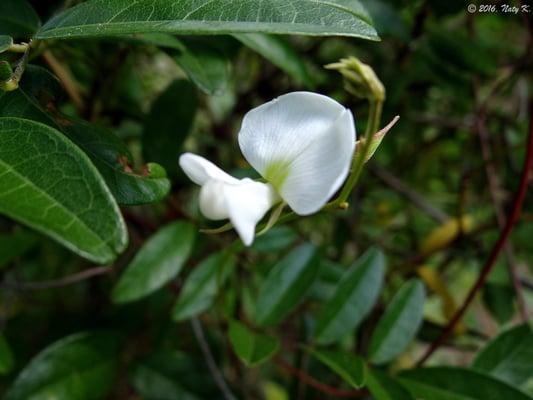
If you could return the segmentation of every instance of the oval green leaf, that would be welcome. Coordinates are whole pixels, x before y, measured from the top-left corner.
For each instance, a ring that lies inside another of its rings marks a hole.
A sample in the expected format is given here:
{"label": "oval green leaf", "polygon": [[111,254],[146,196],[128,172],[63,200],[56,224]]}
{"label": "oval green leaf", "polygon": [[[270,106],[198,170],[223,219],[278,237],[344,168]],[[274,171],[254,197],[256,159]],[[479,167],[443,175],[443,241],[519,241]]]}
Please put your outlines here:
{"label": "oval green leaf", "polygon": [[126,303],[138,300],[156,291],[178,275],[189,256],[194,244],[195,228],[188,222],[177,221],[162,228],[145,243],[128,266],[113,289],[112,294],[113,303]]}
{"label": "oval green leaf", "polygon": [[112,262],[127,244],[127,231],[117,205],[101,176],[85,154],[55,129],[37,122],[16,118],[0,118],[0,212],[49,236],[83,257],[98,263]]}
{"label": "oval green leaf", "polygon": [[255,333],[249,329],[243,324],[237,321],[231,321],[229,328],[229,338],[235,352],[244,363],[249,366],[256,366],[270,359],[279,349],[280,344],[278,339],[270,336]]}
{"label": "oval green leaf", "polygon": [[363,360],[361,357],[345,351],[330,351],[314,349],[309,350],[313,356],[342,378],[346,382],[353,387],[357,389],[363,387],[366,382],[366,368]]}
{"label": "oval green leaf", "polygon": [[381,371],[372,369],[367,369],[367,380],[366,382],[369,390],[375,400],[414,400],[410,393],[394,379]]}
{"label": "oval green leaf", "polygon": [[245,32],[257,32],[283,34],[322,35],[341,35],[378,40],[378,36],[363,8],[357,0],[353,0],[349,3],[342,0],[241,0],[237,2],[229,0],[140,0],[133,2],[129,0],[89,0],[54,17],[43,26],[36,36],[40,39],[65,38],[120,35],[135,33],[162,32],[185,34],[221,34]]}
{"label": "oval green leaf", "polygon": [[118,336],[111,333],[99,332],[97,333],[80,333],[68,336],[52,344],[36,356],[22,371],[6,394],[4,400],[65,399],[92,400],[106,398],[113,384],[119,346]]}
{"label": "oval green leaf", "polygon": [[379,364],[385,363],[391,360],[400,354],[414,338],[423,320],[423,307],[425,299],[425,291],[422,282],[417,279],[413,279],[405,283],[396,294],[393,298],[379,322],[372,336],[369,349],[369,358],[372,363]]}
{"label": "oval green leaf", "polygon": [[315,333],[315,338],[319,344],[328,344],[339,340],[346,334],[355,329],[369,312],[377,300],[383,281],[385,270],[385,258],[382,252],[376,249],[370,249],[361,256],[343,276],[337,286],[333,295],[323,308],[318,318]]}
{"label": "oval green leaf", "polygon": [[255,311],[255,318],[258,325],[263,326],[273,325],[284,319],[303,299],[314,282],[320,266],[317,249],[310,244],[303,244],[293,250],[283,258],[272,268],[260,289]]}
{"label": "oval green leaf", "polygon": [[230,254],[221,252],[210,256],[194,269],[187,278],[174,307],[172,316],[175,321],[181,321],[195,316],[211,307],[219,291],[219,289],[224,283],[225,279],[228,275],[228,271],[232,270],[236,262],[235,257]]}
{"label": "oval green leaf", "polygon": [[399,380],[411,393],[416,399],[425,400],[502,400],[506,399],[519,400],[532,400],[529,396],[507,384],[494,378],[469,369],[448,367],[433,367],[431,368],[423,368],[405,371],[399,375]]}

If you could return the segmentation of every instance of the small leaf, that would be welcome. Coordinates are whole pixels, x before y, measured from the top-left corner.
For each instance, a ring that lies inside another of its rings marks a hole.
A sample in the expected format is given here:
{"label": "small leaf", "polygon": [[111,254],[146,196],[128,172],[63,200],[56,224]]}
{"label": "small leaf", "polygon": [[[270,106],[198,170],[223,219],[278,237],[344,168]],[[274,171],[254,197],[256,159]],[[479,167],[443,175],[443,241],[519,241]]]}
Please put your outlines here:
{"label": "small leaf", "polygon": [[97,263],[106,263],[113,260],[120,254],[127,244],[127,233],[125,225],[116,203],[100,175],[87,156],[58,131],[40,123],[17,118],[0,118],[0,212],[49,236],[80,255]]}
{"label": "small leaf", "polygon": [[1,53],[5,51],[10,48],[13,44],[13,40],[12,37],[5,35],[0,35],[0,53]]}
{"label": "small leaf", "polygon": [[221,252],[210,256],[197,266],[187,278],[172,312],[173,320],[179,321],[193,317],[208,309],[213,304],[220,287],[224,282],[228,275],[228,271],[232,270],[236,262],[235,257],[227,253]]}
{"label": "small leaf", "polygon": [[194,243],[195,233],[194,227],[187,222],[177,221],[162,228],[145,243],[128,266],[113,289],[112,294],[113,303],[126,303],[138,300],[156,291],[178,275],[189,256]]}
{"label": "small leaf", "polygon": [[423,307],[425,299],[425,292],[423,284],[416,278],[405,283],[394,297],[376,327],[371,339],[369,351],[369,358],[372,363],[379,364],[385,363],[391,360],[401,353],[414,338],[422,322],[423,316]]}
{"label": "small leaf", "polygon": [[237,321],[230,321],[229,334],[230,341],[235,352],[244,363],[249,366],[256,366],[270,359],[278,350],[280,345],[278,339],[270,336],[255,333],[251,331],[244,325]]}
{"label": "small leaf", "polygon": [[8,35],[14,38],[28,38],[40,27],[40,19],[31,5],[25,0],[2,0],[0,3],[0,35]]}
{"label": "small leaf", "polygon": [[318,318],[315,334],[316,341],[321,344],[328,344],[339,340],[347,333],[354,330],[370,311],[377,299],[382,285],[385,269],[385,259],[383,253],[376,249],[370,249],[362,255],[344,275],[337,286],[333,296],[324,306]]}
{"label": "small leaf", "polygon": [[361,357],[355,355],[345,351],[330,351],[314,349],[309,350],[313,356],[342,378],[346,382],[356,389],[363,387],[366,381],[366,370],[364,362]]}
{"label": "small leaf", "polygon": [[375,400],[414,400],[410,393],[394,379],[390,377],[383,372],[377,370],[369,369],[367,371],[367,380],[366,382],[369,390]]}
{"label": "small leaf", "polygon": [[10,347],[4,336],[0,332],[0,375],[5,375],[11,372],[14,366],[14,360],[12,352]]}
{"label": "small leaf", "polygon": [[531,397],[503,382],[481,373],[463,368],[443,367],[432,367],[404,371],[399,376],[400,381],[411,393],[416,398],[422,400],[500,400],[506,399],[519,400],[531,400]]}
{"label": "small leaf", "polygon": [[0,234],[0,269],[4,267],[9,263],[18,257],[19,257],[34,247],[37,242],[37,238],[35,234],[24,231],[20,231],[12,234]]}
{"label": "small leaf", "polygon": [[318,258],[318,251],[311,244],[303,244],[293,250],[276,264],[269,273],[266,279],[261,286],[256,305],[256,310],[255,318],[258,325],[263,326],[273,325],[284,319],[304,298],[314,281],[320,266]]}
{"label": "small leaf", "polygon": [[113,384],[119,344],[119,338],[112,333],[100,332],[87,332],[68,336],[52,344],[39,353],[21,372],[5,396],[4,400],[53,399],[65,399],[90,400],[106,398]]}
{"label": "small leaf", "polygon": [[177,80],[171,84],[155,101],[145,122],[142,142],[145,158],[155,161],[170,171],[177,171],[178,158],[182,145],[190,131],[193,123],[197,107],[197,97],[195,87],[189,82],[185,80]]}
{"label": "small leaf", "polygon": [[533,333],[531,327],[525,323],[505,331],[489,342],[476,356],[472,364],[472,368],[491,375],[512,385],[519,386],[533,376]]}
{"label": "small leaf", "polygon": [[226,0],[182,0],[178,3],[174,0],[138,0],[133,3],[129,0],[90,0],[61,13],[47,22],[35,37],[43,39],[123,35],[134,33],[163,32],[181,34],[220,34],[250,32],[285,34],[320,35],[342,35],[374,40],[379,39],[366,12],[357,0],[351,0],[349,4],[341,0],[264,0],[260,2],[253,0],[241,0],[237,2]]}
{"label": "small leaf", "polygon": [[250,33],[246,34],[235,34],[234,37],[252,50],[256,52],[286,72],[300,83],[309,88],[313,88],[315,83],[308,71],[306,66],[301,57],[291,46],[288,42],[281,37],[277,36],[258,33]]}

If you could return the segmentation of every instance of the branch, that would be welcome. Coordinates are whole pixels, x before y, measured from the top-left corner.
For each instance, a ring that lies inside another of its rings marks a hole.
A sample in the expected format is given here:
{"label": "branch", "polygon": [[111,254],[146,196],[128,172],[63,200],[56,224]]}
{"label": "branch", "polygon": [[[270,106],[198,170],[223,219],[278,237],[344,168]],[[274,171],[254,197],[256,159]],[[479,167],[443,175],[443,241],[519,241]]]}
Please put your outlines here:
{"label": "branch", "polygon": [[25,290],[42,290],[54,288],[67,286],[89,279],[93,277],[111,272],[112,268],[105,266],[103,267],[98,267],[92,268],[70,275],[58,279],[38,282],[25,282],[3,283],[3,285],[11,286],[16,289]]}
{"label": "branch", "polygon": [[477,280],[470,290],[462,306],[451,319],[442,333],[432,344],[417,364],[420,366],[435,352],[435,350],[445,342],[453,331],[459,320],[461,320],[474,298],[479,289],[482,288],[495,263],[503,249],[508,238],[514,226],[520,215],[527,190],[532,166],[533,166],[533,99],[530,104],[530,124],[527,145],[527,152],[523,167],[519,186],[516,193],[512,209],[504,228],[501,232],[497,242],[496,242],[490,255],[482,269]]}

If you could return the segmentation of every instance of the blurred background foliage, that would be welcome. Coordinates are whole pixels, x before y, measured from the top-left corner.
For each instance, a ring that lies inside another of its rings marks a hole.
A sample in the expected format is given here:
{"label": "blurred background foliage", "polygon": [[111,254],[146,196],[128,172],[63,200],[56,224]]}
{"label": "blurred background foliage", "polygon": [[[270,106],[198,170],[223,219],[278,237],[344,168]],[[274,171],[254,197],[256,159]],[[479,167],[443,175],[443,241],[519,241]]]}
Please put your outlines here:
{"label": "blurred background foliage", "polygon": [[[501,380],[533,397],[533,337],[527,325],[519,325],[533,308],[533,198],[529,192],[509,242],[480,293],[446,342],[427,360],[435,369],[413,369],[431,342],[436,339],[465,298],[485,262],[507,217],[521,173],[530,118],[532,52],[531,13],[468,12],[466,3],[435,0],[363,0],[382,42],[342,37],[268,36],[259,33],[210,36],[175,36],[159,33],[109,38],[60,40],[37,44],[17,91],[0,95],[0,116],[7,117],[23,111],[26,118],[55,125],[90,157],[120,205],[130,238],[128,248],[114,262],[99,266],[76,255],[49,239],[5,217],[0,217],[0,389],[11,399],[231,399],[321,399],[343,397],[386,399],[423,399],[488,398],[482,387],[511,394],[498,386]],[[232,231],[212,236],[197,231],[220,226],[201,217],[197,204],[198,191],[177,167],[177,156],[184,151],[200,153],[238,177],[254,173],[238,151],[236,137],[244,112],[289,91],[310,90],[332,96],[354,112],[358,132],[364,132],[369,104],[346,92],[341,75],[322,66],[352,55],[373,67],[387,90],[382,126],[396,115],[402,116],[366,167],[345,211],[321,213],[277,226],[243,250]],[[34,1],[30,2],[41,22],[79,1]],[[6,31],[20,43],[33,32]],[[488,341],[513,325],[511,330],[487,347]],[[16,105],[28,98],[36,109]],[[1,58],[13,63],[17,57],[3,52]],[[450,389],[440,394],[427,387]],[[479,388],[470,393],[460,385]]]}

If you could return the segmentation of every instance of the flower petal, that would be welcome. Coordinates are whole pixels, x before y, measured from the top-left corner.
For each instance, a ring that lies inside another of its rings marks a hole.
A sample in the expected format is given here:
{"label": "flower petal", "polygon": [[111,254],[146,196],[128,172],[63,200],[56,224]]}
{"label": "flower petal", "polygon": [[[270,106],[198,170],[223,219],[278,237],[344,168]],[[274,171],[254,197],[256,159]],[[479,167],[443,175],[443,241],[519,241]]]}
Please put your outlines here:
{"label": "flower petal", "polygon": [[281,196],[297,214],[306,215],[318,211],[339,188],[348,174],[355,145],[355,126],[351,112],[329,97],[309,92],[294,92],[282,96],[252,110],[244,117],[239,137],[239,144],[246,159],[258,172],[274,186]]}
{"label": "flower petal", "polygon": [[279,201],[279,198],[271,185],[254,181],[246,177],[236,185],[224,185],[223,192],[230,220],[234,226],[241,239],[246,246],[251,245],[254,238],[256,225],[273,205]]}
{"label": "flower petal", "polygon": [[190,153],[185,153],[180,156],[179,161],[180,166],[188,177],[194,182],[199,185],[204,185],[208,181],[214,179],[222,182],[236,184],[239,180],[228,174],[208,160],[200,156]]}

